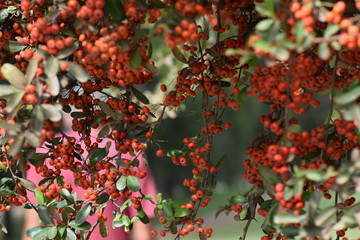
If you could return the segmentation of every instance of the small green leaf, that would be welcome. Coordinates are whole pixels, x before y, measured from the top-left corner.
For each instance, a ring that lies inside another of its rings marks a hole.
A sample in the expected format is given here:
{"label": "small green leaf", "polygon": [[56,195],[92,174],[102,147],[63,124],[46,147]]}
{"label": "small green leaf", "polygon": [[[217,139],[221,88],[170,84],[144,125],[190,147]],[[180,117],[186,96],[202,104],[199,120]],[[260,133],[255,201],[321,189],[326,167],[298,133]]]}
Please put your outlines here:
{"label": "small green leaf", "polygon": [[278,59],[282,61],[288,60],[290,56],[290,52],[285,48],[277,46],[273,48],[271,48],[270,52]]}
{"label": "small green leaf", "polygon": [[239,204],[243,204],[247,202],[247,198],[241,195],[235,195],[231,197],[230,200],[231,203],[237,205]]}
{"label": "small green leaf", "polygon": [[185,217],[188,213],[188,208],[176,208],[175,210],[174,217]]}
{"label": "small green leaf", "polygon": [[96,199],[96,203],[99,204],[103,204],[107,202],[109,200],[110,196],[106,193],[105,192],[103,193]]}
{"label": "small green leaf", "polygon": [[38,189],[36,189],[34,194],[36,199],[37,200],[39,204],[44,205],[45,203],[45,198],[42,192]]}
{"label": "small green leaf", "polygon": [[51,95],[53,96],[57,96],[60,92],[60,82],[57,76],[58,75],[49,75],[51,76],[47,76],[47,78],[45,80]]}
{"label": "small green leaf", "polygon": [[91,224],[90,223],[86,221],[79,225],[80,224],[77,224],[73,221],[72,220],[69,224],[69,226],[74,228],[78,230],[89,230],[91,228]]}
{"label": "small green leaf", "polygon": [[9,81],[10,84],[18,88],[23,89],[27,83],[28,82],[23,73],[15,66],[11,64],[7,63],[5,63],[1,68],[1,72],[5,78]]}
{"label": "small green leaf", "polygon": [[321,59],[326,60],[330,57],[331,52],[329,47],[327,43],[325,42],[321,43],[320,43],[318,47],[318,54]]}
{"label": "small green leaf", "polygon": [[321,212],[315,217],[314,222],[316,226],[321,227],[325,226],[325,222],[326,223],[333,218],[332,217],[336,215],[337,209],[337,208],[332,206],[327,208]]}
{"label": "small green leaf", "polygon": [[100,235],[104,238],[106,238],[108,235],[108,228],[105,222],[103,221],[99,221],[99,227]]}
{"label": "small green leaf", "polygon": [[171,49],[173,54],[178,61],[179,59],[179,61],[184,63],[188,63],[184,55],[178,47],[173,48]]}
{"label": "small green leaf", "polygon": [[96,148],[92,150],[89,153],[88,157],[90,160],[91,165],[95,165],[95,164],[103,159],[107,156],[108,152],[105,148]]}
{"label": "small green leaf", "polygon": [[340,29],[340,26],[336,24],[332,24],[328,25],[324,32],[324,38],[328,38],[332,36],[337,33]]}
{"label": "small green leaf", "polygon": [[174,214],[173,210],[170,205],[169,203],[165,202],[162,203],[163,210],[166,216],[169,217],[169,218],[174,216]]}
{"label": "small green leaf", "polygon": [[41,107],[45,115],[49,120],[53,122],[57,122],[61,120],[62,116],[61,111],[61,106],[57,105],[49,104],[42,104]]}
{"label": "small green leaf", "polygon": [[347,92],[343,92],[335,97],[335,102],[339,105],[345,105],[353,102],[358,99],[358,98],[360,95],[360,86],[358,86],[354,88]]}
{"label": "small green leaf", "polygon": [[110,135],[113,129],[113,126],[109,124],[105,126],[99,131],[98,136],[98,138],[102,138],[101,139],[105,138]]}
{"label": "small green leaf", "polygon": [[267,30],[273,25],[274,21],[273,19],[265,19],[263,20],[258,23],[257,24],[255,28],[257,29],[255,30],[261,31],[265,31]]}
{"label": "small green leaf", "polygon": [[166,155],[167,155],[167,157],[177,156],[178,155],[183,154],[183,151],[178,149],[175,149],[168,151]]}
{"label": "small green leaf", "polygon": [[142,57],[139,51],[137,50],[135,50],[131,56],[130,61],[130,67],[133,69],[138,69],[142,62]]}
{"label": "small green leaf", "polygon": [[158,193],[156,197],[158,203],[161,203],[162,201],[162,193]]}
{"label": "small green leaf", "polygon": [[66,200],[70,202],[75,204],[75,200],[73,195],[71,195],[69,191],[67,189],[63,188],[60,191],[60,195]]}
{"label": "small green leaf", "polygon": [[66,228],[66,236],[65,240],[76,240],[77,238],[76,233],[75,235],[74,231],[69,228]]}
{"label": "small green leaf", "polygon": [[65,48],[59,52],[56,56],[57,59],[64,59],[68,57],[72,54],[78,49],[79,45],[79,44],[76,40],[72,46]]}
{"label": "small green leaf", "polygon": [[50,205],[49,204],[48,209],[50,216],[51,216],[58,221],[61,222],[61,219],[59,213],[57,209],[54,205]]}
{"label": "small green leaf", "polygon": [[27,67],[26,74],[27,83],[30,83],[35,76],[36,73],[38,68],[38,59],[36,58],[32,58],[29,62]]}
{"label": "small green leaf", "polygon": [[259,166],[258,170],[264,182],[267,182],[273,185],[274,185],[281,182],[281,179],[279,175],[271,170],[269,167],[263,166]]}
{"label": "small green leaf", "polygon": [[127,176],[127,182],[126,180],[127,186],[132,192],[136,192],[140,190],[140,183],[137,177],[131,175]]}
{"label": "small green leaf", "polygon": [[149,194],[146,194],[144,197],[145,200],[153,200],[153,196]]}
{"label": "small green leaf", "polygon": [[9,152],[10,155],[13,156],[18,153],[20,152],[22,145],[24,141],[24,135],[22,134],[15,137],[15,141],[11,144]]}
{"label": "small green leaf", "polygon": [[271,48],[271,47],[268,41],[262,40],[264,39],[258,39],[260,40],[256,40],[253,44],[253,46],[260,49],[265,52],[268,52]]}
{"label": "small green leaf", "polygon": [[132,86],[131,87],[132,92],[137,99],[141,102],[145,104],[149,104],[150,103],[148,98],[140,91],[136,88]]}
{"label": "small green leaf", "polygon": [[31,181],[26,179],[20,178],[19,179],[21,183],[22,183],[25,188],[33,192],[35,192],[37,190],[37,186]]}
{"label": "small green leaf", "polygon": [[148,6],[152,8],[165,8],[168,6],[160,0],[148,0],[147,3]]}
{"label": "small green leaf", "polygon": [[33,238],[33,240],[41,240],[46,239],[48,234],[48,229],[50,228],[45,228],[47,229],[44,229],[38,232]]}
{"label": "small green leaf", "polygon": [[301,43],[306,36],[307,32],[305,30],[303,23],[301,21],[297,21],[295,25],[295,33],[296,41],[297,43]]}
{"label": "small green leaf", "polygon": [[68,62],[68,72],[76,78],[79,82],[84,83],[88,81],[90,77],[89,76],[85,70],[77,64],[76,64],[72,62]]}
{"label": "small green leaf", "polygon": [[53,76],[57,74],[60,68],[60,64],[58,59],[53,57],[48,57],[45,62],[44,71],[45,73],[48,77]]}
{"label": "small green leaf", "polygon": [[125,19],[126,15],[121,1],[117,0],[105,0],[106,4],[106,9],[114,19],[115,19],[119,22],[120,22]]}
{"label": "small green leaf", "polygon": [[43,226],[37,226],[33,227],[27,230],[26,232],[26,236],[29,237],[33,237],[40,232],[45,229],[47,229],[47,227]]}
{"label": "small green leaf", "polygon": [[117,119],[115,112],[112,110],[108,104],[102,101],[98,103],[98,105],[104,112],[106,114],[111,117],[115,119]]}
{"label": "small green leaf", "polygon": [[91,203],[87,204],[81,208],[77,214],[76,213],[75,223],[79,225],[83,223],[84,221],[85,223],[85,221],[89,215],[91,210],[91,204],[89,204]]}
{"label": "small green leaf", "polygon": [[15,41],[9,41],[4,44],[3,49],[4,49],[10,53],[20,52],[20,51],[24,50],[27,46],[26,44]]}
{"label": "small green leaf", "polygon": [[40,205],[38,209],[38,214],[41,221],[45,224],[50,226],[54,226],[54,222],[52,218],[51,218],[47,207],[43,205]]}
{"label": "small green leaf", "polygon": [[55,226],[51,227],[48,229],[48,231],[47,238],[50,239],[56,238],[55,237],[57,234],[57,227]]}

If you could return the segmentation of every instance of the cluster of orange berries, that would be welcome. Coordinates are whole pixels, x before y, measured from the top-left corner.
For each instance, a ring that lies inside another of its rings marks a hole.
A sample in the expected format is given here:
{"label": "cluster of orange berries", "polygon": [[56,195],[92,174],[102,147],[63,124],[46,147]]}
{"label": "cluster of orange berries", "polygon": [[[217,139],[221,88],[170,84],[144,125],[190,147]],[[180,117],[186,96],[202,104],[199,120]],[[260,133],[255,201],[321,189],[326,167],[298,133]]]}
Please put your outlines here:
{"label": "cluster of orange berries", "polygon": [[174,32],[172,33],[167,33],[166,36],[166,41],[170,48],[174,48],[178,45],[185,43],[195,43],[201,39],[205,39],[205,41],[208,37],[203,34],[202,32],[198,33],[198,27],[196,23],[190,23],[188,20],[185,19],[181,20],[180,25],[178,25],[174,28]]}
{"label": "cluster of orange berries", "polygon": [[305,205],[304,199],[303,201],[302,196],[296,195],[294,196],[290,199],[286,199],[284,198],[284,194],[283,192],[285,188],[284,184],[280,183],[279,183],[275,185],[275,189],[276,193],[275,194],[275,199],[280,202],[280,206],[284,208],[283,211],[286,212],[290,210],[291,211],[296,215],[299,215],[302,208],[303,209]]}

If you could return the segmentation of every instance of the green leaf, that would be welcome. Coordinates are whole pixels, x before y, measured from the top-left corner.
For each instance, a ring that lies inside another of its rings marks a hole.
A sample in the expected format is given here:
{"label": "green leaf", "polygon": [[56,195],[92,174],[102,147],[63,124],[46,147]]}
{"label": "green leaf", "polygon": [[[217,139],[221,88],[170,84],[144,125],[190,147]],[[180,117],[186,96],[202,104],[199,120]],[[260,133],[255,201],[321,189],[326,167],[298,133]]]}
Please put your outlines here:
{"label": "green leaf", "polygon": [[131,87],[132,92],[137,99],[141,102],[145,104],[149,104],[150,103],[148,98],[140,91],[136,88],[132,86]]}
{"label": "green leaf", "polygon": [[45,203],[45,198],[42,192],[40,191],[42,190],[36,189],[34,194],[36,199],[37,200],[39,204],[44,205]]}
{"label": "green leaf", "polygon": [[75,204],[75,200],[73,195],[71,195],[69,191],[67,189],[63,188],[60,191],[60,195],[66,200],[74,204]]}
{"label": "green leaf", "polygon": [[301,43],[306,36],[307,32],[305,30],[303,23],[301,21],[297,21],[295,25],[295,33],[296,41],[297,43]]}
{"label": "green leaf", "polygon": [[91,204],[89,204],[91,203],[87,204],[81,208],[77,214],[76,213],[75,223],[80,225],[81,224],[86,220],[90,213],[91,209]]}
{"label": "green leaf", "polygon": [[100,122],[103,118],[105,115],[106,114],[102,112],[102,113],[96,115],[94,119],[90,122],[90,127],[91,127],[99,123],[100,123]]}
{"label": "green leaf", "polygon": [[50,239],[56,238],[55,237],[57,234],[57,227],[55,226],[51,227],[48,229],[48,231],[47,238]]}
{"label": "green leaf", "polygon": [[2,120],[0,122],[0,127],[3,128],[10,130],[17,131],[17,132],[21,130],[21,125],[19,123],[11,124],[6,121]]}
{"label": "green leaf", "polygon": [[176,208],[175,210],[174,217],[185,217],[188,213],[188,208]]}
{"label": "green leaf", "polygon": [[133,69],[138,69],[142,62],[142,57],[139,51],[135,50],[131,56],[130,61],[130,67]]}
{"label": "green leaf", "polygon": [[53,96],[57,96],[60,92],[60,82],[57,76],[58,75],[49,75],[51,76],[47,76],[47,78],[45,80],[51,95]]}
{"label": "green leaf", "polygon": [[282,229],[282,233],[288,237],[294,237],[299,236],[299,229],[300,228],[291,226],[287,226],[283,228]]}
{"label": "green leaf", "polygon": [[100,235],[104,238],[106,238],[108,235],[108,228],[105,222],[104,221],[100,221],[99,223],[99,227]]}
{"label": "green leaf", "polygon": [[59,213],[57,209],[54,205],[50,205],[49,204],[48,209],[50,216],[51,216],[58,221],[61,222],[61,219]]}
{"label": "green leaf", "polygon": [[320,43],[318,47],[318,53],[319,57],[323,60],[327,60],[330,56],[331,52],[329,47],[327,43],[325,42],[321,43]]}
{"label": "green leaf", "polygon": [[10,96],[15,94],[24,93],[24,91],[19,89],[20,88],[15,87],[11,85],[4,85],[2,84],[0,88],[0,97],[3,97]]}
{"label": "green leaf", "polygon": [[261,39],[257,40],[253,43],[253,45],[256,49],[257,48],[261,49],[262,51],[267,52],[271,49],[270,43],[268,41]]}
{"label": "green leaf", "polygon": [[31,181],[26,179],[20,178],[19,179],[21,183],[22,183],[25,188],[33,192],[35,192],[37,190],[37,186]]}
{"label": "green leaf", "polygon": [[10,155],[13,156],[18,153],[20,152],[22,145],[24,141],[24,136],[25,135],[21,134],[15,137],[15,141],[11,144],[9,152]]}
{"label": "green leaf", "polygon": [[111,117],[115,119],[117,119],[117,117],[115,113],[110,107],[108,104],[102,101],[101,100],[98,104],[98,105],[104,112],[106,114]]}
{"label": "green leaf", "polygon": [[261,31],[265,31],[267,30],[273,25],[274,21],[273,19],[265,19],[261,21],[256,25],[255,29],[256,27],[256,30]]}
{"label": "green leaf", "polygon": [[53,122],[57,122],[61,120],[62,116],[61,110],[61,106],[57,105],[49,104],[42,104],[41,107],[44,113],[49,120]]}
{"label": "green leaf", "polygon": [[168,156],[166,157],[170,157],[178,155],[183,154],[183,151],[178,149],[175,149],[168,151],[166,155]]}
{"label": "green leaf", "polygon": [[179,59],[179,61],[184,63],[188,63],[184,55],[178,47],[173,48],[171,49],[173,54],[178,61]]}
{"label": "green leaf", "polygon": [[22,72],[15,66],[11,64],[7,63],[5,63],[1,68],[1,72],[5,78],[9,81],[10,84],[18,88],[23,89],[27,83],[27,80]]}
{"label": "green leaf", "polygon": [[106,9],[110,14],[113,18],[120,22],[125,19],[126,16],[125,13],[122,3],[120,0],[105,0],[106,4]]}
{"label": "green leaf", "polygon": [[78,48],[79,46],[79,44],[76,40],[73,45],[69,47],[65,48],[59,52],[56,56],[57,59],[64,59],[68,57],[74,53]]}
{"label": "green leaf", "polygon": [[92,150],[89,153],[88,158],[90,159],[90,163],[91,165],[95,165],[98,162],[106,157],[108,153],[105,148],[96,148]]}
{"label": "green leaf", "polygon": [[173,210],[171,206],[168,202],[163,202],[162,204],[163,210],[166,216],[170,218],[174,216],[174,214]]}
{"label": "green leaf", "polygon": [[116,188],[120,191],[126,188],[126,186],[127,176],[123,175],[118,179],[118,180],[116,184]]}
{"label": "green leaf", "polygon": [[327,208],[317,215],[314,220],[315,225],[319,227],[324,227],[328,221],[332,219],[332,217],[336,215],[337,209],[337,208],[332,206]]}
{"label": "green leaf", "polygon": [[76,78],[79,82],[84,83],[88,81],[90,77],[84,69],[77,64],[76,64],[72,62],[67,62],[68,64],[68,72]]}
{"label": "green leaf", "polygon": [[24,134],[26,141],[26,143],[30,145],[35,148],[40,146],[41,144],[40,139],[39,141],[39,136],[38,136],[34,133],[30,131],[25,131],[25,134]]}
{"label": "green leaf", "polygon": [[41,221],[45,224],[50,226],[54,226],[54,222],[52,218],[50,216],[48,209],[45,205],[40,205],[38,209],[38,214]]}
{"label": "green leaf", "polygon": [[353,102],[357,100],[360,95],[360,86],[358,86],[354,88],[347,92],[343,92],[335,97],[335,102],[339,105],[345,105]]}
{"label": "green leaf", "polygon": [[246,99],[248,98],[247,93],[247,89],[246,87],[242,89],[237,97],[237,99],[236,99],[238,104],[240,107],[244,106]]}
{"label": "green leaf", "polygon": [[146,194],[144,197],[145,200],[153,200],[153,196],[149,194]]}
{"label": "green leaf", "polygon": [[230,200],[231,203],[237,205],[239,204],[243,204],[247,202],[247,198],[241,195],[235,195],[231,197]]}
{"label": "green leaf", "polygon": [[122,212],[128,207],[132,205],[131,199],[127,199],[122,205],[120,208],[121,213]]}
{"label": "green leaf", "polygon": [[270,52],[279,60],[283,61],[288,60],[290,56],[290,52],[285,48],[277,46],[273,48],[271,48]]}
{"label": "green leaf", "polygon": [[127,177],[127,186],[132,192],[136,192],[140,190],[140,183],[137,177],[130,175],[128,176]]}
{"label": "green leaf", "polygon": [[336,24],[332,24],[328,25],[324,32],[324,38],[328,38],[332,36],[337,33],[340,29],[340,26]]}
{"label": "green leaf", "polygon": [[47,239],[48,231],[49,228],[45,228],[47,229],[44,229],[39,232],[34,236],[33,240],[40,240]]}
{"label": "green leaf", "polygon": [[98,138],[105,138],[110,135],[113,129],[113,126],[109,124],[105,126],[99,131],[98,136]]}
{"label": "green leaf", "polygon": [[162,193],[157,193],[157,194],[156,198],[158,203],[161,203],[162,201]]}
{"label": "green leaf", "polygon": [[4,44],[3,49],[4,49],[10,53],[19,52],[25,49],[27,46],[26,44],[15,41],[9,41]]}
{"label": "green leaf", "polygon": [[160,70],[154,65],[149,63],[150,62],[145,62],[144,65],[145,68],[154,75],[154,76],[159,74]]}
{"label": "green leaf", "polygon": [[45,73],[48,77],[53,76],[57,74],[60,68],[60,64],[58,59],[53,57],[48,57],[45,62],[44,71]]}
{"label": "green leaf", "polygon": [[26,74],[27,83],[30,83],[35,76],[36,73],[38,68],[38,59],[36,58],[32,58],[29,62],[27,67]]}
{"label": "green leaf", "polygon": [[273,202],[273,201],[274,200],[271,199],[267,200],[263,202],[260,204],[260,208],[263,210],[269,210],[269,209],[271,206]]}
{"label": "green leaf", "polygon": [[37,226],[33,227],[27,230],[26,232],[26,236],[29,237],[33,237],[40,232],[45,229],[47,229],[47,227],[43,226]]}
{"label": "green leaf", "polygon": [[274,223],[279,224],[283,224],[300,223],[304,218],[308,218],[307,217],[306,215],[297,215],[290,213],[284,213],[282,214],[276,214],[274,217]]}
{"label": "green leaf", "polygon": [[74,231],[69,228],[66,228],[66,236],[65,240],[76,240],[77,238],[76,233],[75,235]]}
{"label": "green leaf", "polygon": [[148,6],[152,8],[165,8],[168,6],[160,0],[148,0],[147,3]]}
{"label": "green leaf", "polygon": [[96,203],[99,204],[103,204],[107,202],[109,200],[110,196],[106,193],[105,192],[103,193],[96,199]]}
{"label": "green leaf", "polygon": [[72,221],[69,223],[69,227],[70,226],[78,230],[89,230],[91,228],[91,224],[90,223],[86,221],[81,224],[80,225],[75,223],[76,222]]}
{"label": "green leaf", "polygon": [[264,182],[267,182],[272,184],[273,185],[274,185],[281,182],[281,180],[280,176],[276,173],[272,171],[273,170],[268,167],[264,166],[259,166],[258,170]]}

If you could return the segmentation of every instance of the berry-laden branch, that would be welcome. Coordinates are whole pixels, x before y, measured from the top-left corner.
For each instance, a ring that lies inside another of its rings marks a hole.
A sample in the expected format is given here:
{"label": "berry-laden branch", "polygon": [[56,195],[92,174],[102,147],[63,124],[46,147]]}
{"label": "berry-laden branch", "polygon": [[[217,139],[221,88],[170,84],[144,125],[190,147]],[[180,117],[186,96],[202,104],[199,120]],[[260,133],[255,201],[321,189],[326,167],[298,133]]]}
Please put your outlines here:
{"label": "berry-laden branch", "polygon": [[[242,239],[247,237],[251,220],[264,218],[261,227],[264,234],[260,239],[333,239],[346,239],[347,230],[359,228],[356,212],[360,209],[354,195],[360,191],[359,141],[358,136],[359,116],[359,47],[360,1],[343,1],[205,0],[94,0],[24,1],[0,1],[0,56],[2,85],[0,89],[0,170],[4,173],[0,180],[0,211],[10,211],[13,205],[31,207],[37,211],[42,225],[28,230],[27,235],[36,239],[92,239],[98,232],[104,239],[112,233],[106,222],[108,218],[114,228],[122,227],[128,233],[136,220],[148,224],[153,211],[162,226],[159,235],[174,234],[174,239],[180,239],[195,231],[202,240],[212,237],[213,229],[198,215],[210,202],[220,168],[227,159],[226,154],[216,163],[214,153],[222,151],[216,145],[216,138],[235,124],[247,125],[240,120],[227,120],[224,113],[230,109],[236,111],[246,104],[246,99],[257,95],[257,101],[270,106],[269,113],[259,117],[264,129],[249,145],[243,178],[254,187],[249,192],[232,196],[219,212],[234,212],[236,221],[246,221]],[[163,198],[161,193],[147,192],[144,183],[152,182],[144,156],[146,149],[155,147],[157,157],[168,157],[175,165],[191,167],[191,178],[185,178],[183,183],[192,196],[185,203]],[[190,104],[197,109],[196,113],[201,117],[203,126],[188,137],[179,140],[182,148],[165,152],[163,144],[157,138],[157,130],[171,111]],[[321,107],[323,94],[329,94],[328,116],[322,121],[305,124],[301,114],[312,120],[312,109]],[[325,208],[320,202],[335,195],[335,205]],[[169,66],[176,71],[175,80],[164,71]],[[160,55],[175,60],[166,66]],[[128,215],[126,209],[133,209],[137,216]],[[152,86],[159,86],[163,97]],[[155,238],[159,232],[154,230],[150,233]]]}

